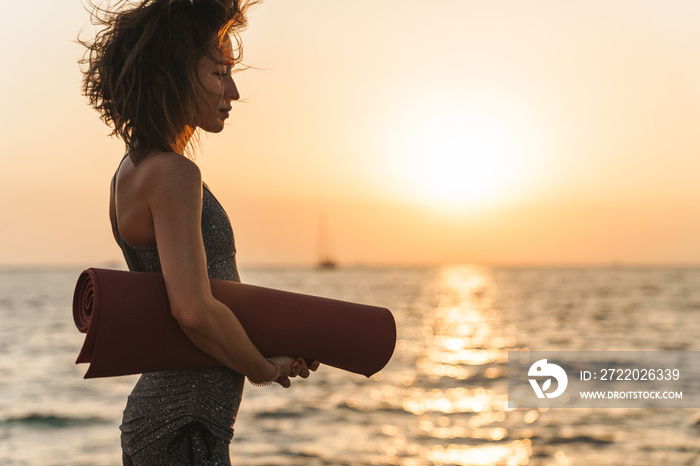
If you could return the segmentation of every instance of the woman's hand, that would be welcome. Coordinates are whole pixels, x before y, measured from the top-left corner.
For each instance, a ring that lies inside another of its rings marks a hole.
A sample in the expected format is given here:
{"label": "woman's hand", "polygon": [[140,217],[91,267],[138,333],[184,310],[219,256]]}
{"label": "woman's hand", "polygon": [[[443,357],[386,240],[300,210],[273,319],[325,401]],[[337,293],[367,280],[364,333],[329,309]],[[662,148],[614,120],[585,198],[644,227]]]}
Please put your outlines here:
{"label": "woman's hand", "polygon": [[310,364],[307,365],[306,361],[302,358],[295,359],[285,356],[277,356],[270,358],[279,365],[281,374],[275,381],[285,388],[291,387],[291,378],[299,376],[303,378],[308,378],[311,371],[316,371],[320,365],[319,361],[314,361]]}

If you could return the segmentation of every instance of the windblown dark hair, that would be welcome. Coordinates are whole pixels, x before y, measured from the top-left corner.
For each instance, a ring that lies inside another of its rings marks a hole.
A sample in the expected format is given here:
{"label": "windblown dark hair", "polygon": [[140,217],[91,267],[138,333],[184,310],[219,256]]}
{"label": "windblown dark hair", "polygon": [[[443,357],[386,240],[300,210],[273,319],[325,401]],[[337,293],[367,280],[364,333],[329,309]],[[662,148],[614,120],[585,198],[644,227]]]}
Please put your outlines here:
{"label": "windblown dark hair", "polygon": [[[104,122],[113,128],[111,136],[117,135],[124,141],[131,159],[137,164],[153,149],[184,153],[188,140],[195,129],[189,126],[196,120],[198,96],[203,90],[197,73],[197,61],[206,55],[222,63],[218,52],[223,53],[223,63],[233,66],[241,60],[242,46],[238,33],[246,26],[246,11],[256,1],[236,0],[118,0],[114,5],[100,6],[90,3],[92,24],[101,27],[92,41],[78,40],[86,49],[80,64],[83,72],[82,91]],[[232,48],[223,47],[227,37],[231,37]]]}

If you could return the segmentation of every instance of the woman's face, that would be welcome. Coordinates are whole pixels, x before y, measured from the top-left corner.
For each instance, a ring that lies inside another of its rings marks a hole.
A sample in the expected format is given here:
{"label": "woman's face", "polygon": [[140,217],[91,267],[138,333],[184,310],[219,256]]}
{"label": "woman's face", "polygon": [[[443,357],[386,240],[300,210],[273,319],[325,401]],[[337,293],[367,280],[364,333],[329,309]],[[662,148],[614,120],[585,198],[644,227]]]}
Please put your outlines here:
{"label": "woman's face", "polygon": [[[231,101],[239,99],[239,94],[232,76],[232,65],[226,65],[221,63],[224,59],[223,54],[219,53],[221,60],[216,61],[207,56],[201,57],[198,62],[198,75],[204,91],[200,97],[199,106],[197,110],[198,116],[196,126],[208,132],[217,133],[223,130],[225,121],[229,116],[231,108]],[[231,41],[227,39],[226,47],[231,47]]]}

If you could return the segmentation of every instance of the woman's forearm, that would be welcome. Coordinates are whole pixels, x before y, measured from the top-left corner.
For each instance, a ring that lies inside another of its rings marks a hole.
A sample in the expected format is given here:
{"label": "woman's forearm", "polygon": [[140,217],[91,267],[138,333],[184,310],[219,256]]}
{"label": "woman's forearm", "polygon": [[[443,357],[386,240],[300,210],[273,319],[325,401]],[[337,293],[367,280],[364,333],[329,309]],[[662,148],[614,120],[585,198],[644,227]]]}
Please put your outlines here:
{"label": "woman's forearm", "polygon": [[186,320],[178,319],[181,327],[190,340],[199,348],[219,361],[224,365],[246,376],[253,382],[263,382],[271,380],[276,376],[276,368],[259,351],[250,340],[245,330],[230,309],[222,303],[213,298],[196,311],[188,313],[191,317]]}

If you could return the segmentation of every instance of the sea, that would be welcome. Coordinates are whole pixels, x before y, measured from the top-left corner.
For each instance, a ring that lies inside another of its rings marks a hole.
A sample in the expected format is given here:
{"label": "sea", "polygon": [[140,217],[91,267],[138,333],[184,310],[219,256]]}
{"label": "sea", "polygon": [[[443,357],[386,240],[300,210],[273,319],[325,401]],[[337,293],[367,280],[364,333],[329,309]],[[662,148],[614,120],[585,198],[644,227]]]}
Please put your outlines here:
{"label": "sea", "polygon": [[[700,465],[700,410],[687,408],[535,408],[514,408],[508,401],[507,361],[509,351],[542,350],[594,351],[617,350],[700,351],[700,267],[491,267],[456,265],[412,268],[343,267],[328,272],[309,267],[257,268],[242,269],[243,282],[386,307],[392,311],[399,327],[396,351],[386,368],[370,378],[323,366],[307,380],[295,380],[291,388],[246,386],[230,450],[233,465],[399,465],[403,466],[530,465]],[[121,464],[119,426],[123,407],[137,376],[84,380],[85,367],[74,363],[83,340],[73,324],[71,308],[73,289],[81,269],[20,269],[0,268],[0,465],[66,465],[115,466]]]}

